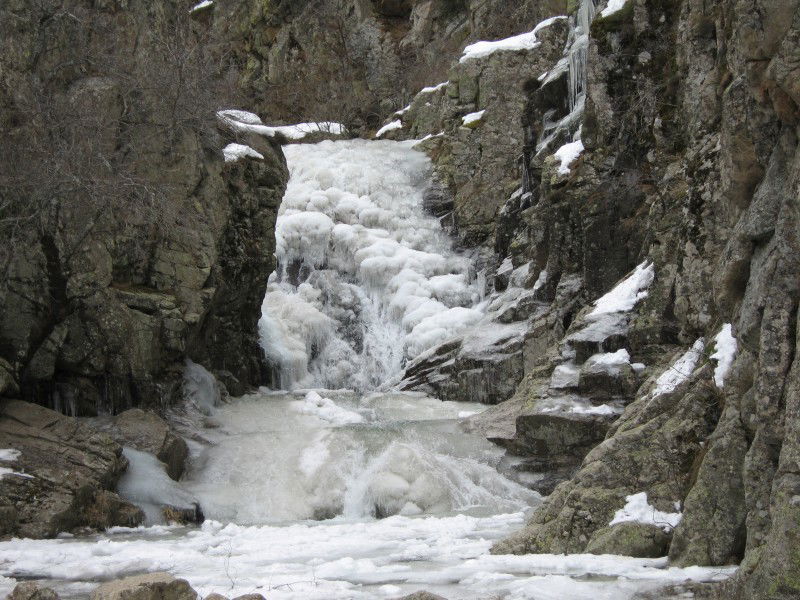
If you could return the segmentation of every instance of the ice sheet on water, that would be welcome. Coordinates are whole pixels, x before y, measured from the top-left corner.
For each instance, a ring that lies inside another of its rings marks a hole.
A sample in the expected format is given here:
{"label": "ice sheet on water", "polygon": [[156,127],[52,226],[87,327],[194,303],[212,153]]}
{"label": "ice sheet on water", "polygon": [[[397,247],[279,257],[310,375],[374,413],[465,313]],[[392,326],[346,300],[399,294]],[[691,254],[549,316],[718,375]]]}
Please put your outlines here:
{"label": "ice sheet on water", "polygon": [[303,414],[312,415],[322,420],[330,423],[334,425],[344,425],[364,422],[364,418],[359,413],[339,407],[332,399],[322,397],[319,393],[310,390],[306,395],[303,401],[294,402],[291,406],[292,409]]}
{"label": "ice sheet on water", "polygon": [[381,586],[396,586],[404,594],[423,588],[449,597],[525,599],[625,600],[637,592],[686,581],[719,581],[733,574],[735,567],[668,567],[666,559],[639,559],[607,555],[488,555],[490,544],[524,524],[522,512],[488,517],[455,516],[439,518],[414,518],[398,516],[375,522],[351,521],[295,524],[290,526],[237,526],[208,521],[199,529],[183,535],[145,536],[135,533],[104,536],[94,539],[48,540],[16,540],[0,543],[0,573],[6,577],[45,577],[70,582],[96,582],[128,574],[165,570],[190,582],[203,596],[215,592],[232,596],[259,591],[273,600],[364,600],[378,598]]}

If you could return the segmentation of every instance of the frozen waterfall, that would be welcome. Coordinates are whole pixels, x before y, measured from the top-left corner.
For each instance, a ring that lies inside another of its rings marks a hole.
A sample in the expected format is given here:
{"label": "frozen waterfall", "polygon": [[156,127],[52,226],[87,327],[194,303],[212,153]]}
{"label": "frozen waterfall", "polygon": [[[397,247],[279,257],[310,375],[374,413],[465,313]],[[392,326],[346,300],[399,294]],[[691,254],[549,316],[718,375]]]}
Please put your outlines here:
{"label": "frozen waterfall", "polygon": [[262,343],[268,360],[278,368],[277,381],[282,389],[305,387],[375,389],[401,370],[404,363],[480,319],[482,312],[473,308],[482,295],[470,258],[455,251],[437,219],[423,212],[422,201],[430,176],[429,158],[412,149],[413,142],[370,142],[355,140],[285,147],[291,177],[279,214],[276,233],[278,267],[269,282],[260,325]]}

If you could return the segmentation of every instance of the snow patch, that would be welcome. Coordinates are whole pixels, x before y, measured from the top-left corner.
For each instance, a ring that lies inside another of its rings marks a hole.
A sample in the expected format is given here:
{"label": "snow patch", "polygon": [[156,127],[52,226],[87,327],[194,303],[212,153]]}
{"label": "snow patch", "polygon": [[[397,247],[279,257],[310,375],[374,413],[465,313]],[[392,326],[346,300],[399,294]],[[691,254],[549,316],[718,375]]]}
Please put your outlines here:
{"label": "snow patch", "polygon": [[219,119],[236,131],[253,133],[270,137],[281,134],[288,139],[294,141],[301,140],[307,136],[316,133],[327,133],[335,135],[344,135],[347,130],[345,126],[339,123],[331,122],[317,122],[278,126],[265,126],[258,115],[250,112],[236,109],[225,109],[217,113]]}
{"label": "snow patch", "polygon": [[690,349],[686,352],[674,363],[670,366],[659,376],[651,393],[651,397],[656,397],[673,391],[692,374],[703,353],[705,346],[702,338],[696,341]]}
{"label": "snow patch", "polygon": [[443,88],[447,86],[449,82],[445,81],[434,86],[426,87],[422,88],[418,94],[418,95],[423,94],[428,94],[436,92]]}
{"label": "snow patch", "polygon": [[213,0],[203,0],[195,5],[190,9],[190,13],[194,13],[213,5]]}
{"label": "snow patch", "polygon": [[375,134],[375,138],[378,139],[387,133],[393,130],[401,129],[403,125],[401,120],[395,120],[380,128]]}
{"label": "snow patch", "polygon": [[223,150],[223,154],[225,162],[235,162],[242,158],[249,157],[263,160],[264,156],[249,146],[236,143],[229,143]]}
{"label": "snow patch", "polygon": [[633,273],[618,284],[609,292],[595,302],[595,307],[586,318],[590,320],[595,320],[607,314],[630,311],[639,301],[647,297],[647,289],[655,278],[654,267],[650,262],[646,261],[636,267]]}
{"label": "snow patch", "polygon": [[716,344],[714,353],[709,357],[713,360],[718,361],[714,371],[714,380],[717,387],[722,389],[726,377],[733,362],[738,347],[736,338],[732,335],[732,324],[726,323],[714,339]]}
{"label": "snow patch", "polygon": [[607,5],[601,12],[601,17],[605,18],[623,9],[627,1],[628,0],[609,0]]}
{"label": "snow patch", "polygon": [[484,115],[486,111],[482,109],[481,111],[470,113],[462,117],[462,123],[464,126],[468,126],[474,123],[476,123],[482,120]]}
{"label": "snow patch", "polygon": [[682,517],[682,513],[678,512],[674,513],[670,513],[659,511],[654,506],[649,505],[646,492],[640,492],[626,497],[626,505],[621,509],[617,510],[613,519],[609,524],[609,527],[619,523],[632,522],[655,525],[661,527],[664,531],[669,532],[677,526]]}
{"label": "snow patch", "polygon": [[581,140],[562,145],[555,153],[555,157],[559,160],[560,164],[558,168],[558,174],[567,175],[570,173],[570,166],[580,155],[584,150],[584,146]]}
{"label": "snow patch", "polygon": [[537,38],[536,33],[542,29],[551,25],[558,20],[568,18],[565,16],[555,16],[547,19],[538,24],[531,32],[521,34],[511,37],[495,41],[480,41],[467,46],[464,50],[459,62],[463,63],[469,60],[488,56],[496,52],[507,51],[514,51],[535,49],[540,43]]}
{"label": "snow patch", "polygon": [[[19,457],[21,453],[19,450],[10,448],[6,449],[0,449],[0,461],[7,462],[15,462]],[[34,477],[28,474],[15,471],[10,468],[0,466],[0,479],[2,479],[6,476],[14,476],[29,479],[33,479]]]}

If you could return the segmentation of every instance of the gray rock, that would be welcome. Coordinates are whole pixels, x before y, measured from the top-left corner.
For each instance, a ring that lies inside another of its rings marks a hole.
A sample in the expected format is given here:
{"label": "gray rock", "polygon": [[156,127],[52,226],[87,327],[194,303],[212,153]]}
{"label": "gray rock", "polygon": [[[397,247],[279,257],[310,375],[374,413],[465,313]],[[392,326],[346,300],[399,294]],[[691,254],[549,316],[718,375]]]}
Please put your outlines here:
{"label": "gray rock", "polygon": [[103,529],[113,526],[136,526],[143,521],[144,516],[140,509],[123,500],[112,491],[127,466],[121,447],[108,436],[76,420],[39,406],[19,401],[3,401],[0,407],[0,436],[6,445],[19,451],[19,457],[9,465],[22,476],[5,476],[0,491],[0,532],[25,537],[51,537],[60,532],[82,528]]}
{"label": "gray rock", "polygon": [[101,585],[92,592],[91,600],[195,600],[198,596],[196,591],[192,589],[188,582],[182,579],[177,579],[165,572],[133,576],[108,582]]}
{"label": "gray rock", "polygon": [[52,589],[44,587],[40,587],[37,583],[28,581],[17,584],[10,594],[6,598],[6,600],[59,600],[58,594]]}
{"label": "gray rock", "polygon": [[593,554],[609,554],[647,558],[653,558],[665,556],[670,544],[671,535],[667,533],[660,527],[656,525],[631,522],[625,522],[597,530],[587,544],[586,552]]}

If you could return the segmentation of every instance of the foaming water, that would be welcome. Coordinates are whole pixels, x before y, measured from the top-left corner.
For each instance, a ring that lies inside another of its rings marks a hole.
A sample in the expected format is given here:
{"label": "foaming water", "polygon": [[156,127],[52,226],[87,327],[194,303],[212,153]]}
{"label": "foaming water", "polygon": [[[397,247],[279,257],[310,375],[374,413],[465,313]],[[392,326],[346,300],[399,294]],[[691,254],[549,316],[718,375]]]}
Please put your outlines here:
{"label": "foaming water", "polygon": [[428,185],[431,167],[428,157],[412,149],[413,142],[371,142],[355,140],[285,147],[291,177],[280,210],[276,230],[278,269],[271,278],[262,311],[260,327],[263,347],[269,360],[277,366],[280,388],[309,387],[375,389],[401,371],[405,362],[480,320],[482,312],[474,308],[483,292],[469,257],[454,251],[438,220],[422,211],[423,195]]}
{"label": "foaming water", "polygon": [[341,517],[353,519],[406,515],[492,514],[522,510],[538,501],[538,495],[505,478],[496,469],[503,452],[483,438],[463,433],[458,427],[458,415],[482,409],[478,406],[441,402],[418,394],[398,393],[361,395],[320,390],[293,394],[264,392],[246,397],[217,411],[215,418],[220,427],[210,434],[213,444],[202,449],[182,486],[198,499],[207,517],[220,521],[253,524]]}

